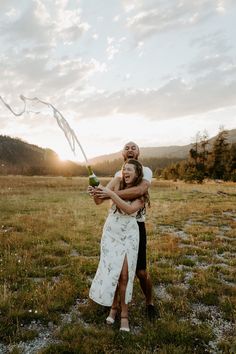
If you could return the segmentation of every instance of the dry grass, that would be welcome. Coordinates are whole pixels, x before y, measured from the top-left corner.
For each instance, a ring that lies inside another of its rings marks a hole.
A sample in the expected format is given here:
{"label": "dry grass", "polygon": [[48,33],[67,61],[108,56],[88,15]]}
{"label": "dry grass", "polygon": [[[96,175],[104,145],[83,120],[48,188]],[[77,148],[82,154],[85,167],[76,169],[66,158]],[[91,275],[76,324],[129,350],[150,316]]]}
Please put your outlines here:
{"label": "dry grass", "polygon": [[96,207],[86,193],[87,178],[22,177],[0,177],[0,317],[0,352],[25,353],[33,352],[52,353],[203,353],[236,353],[235,324],[236,298],[235,270],[236,262],[236,189],[234,183],[194,185],[175,182],[154,181],[151,190],[151,208],[148,212],[147,224],[148,238],[148,267],[152,277],[155,301],[161,313],[161,318],[150,324],[144,315],[145,309],[144,299],[137,281],[135,282],[134,297],[130,309],[132,332],[129,336],[120,335],[118,323],[110,330],[104,324],[107,310],[88,301],[88,291],[98,263],[100,238],[103,224],[107,213],[108,203]]}

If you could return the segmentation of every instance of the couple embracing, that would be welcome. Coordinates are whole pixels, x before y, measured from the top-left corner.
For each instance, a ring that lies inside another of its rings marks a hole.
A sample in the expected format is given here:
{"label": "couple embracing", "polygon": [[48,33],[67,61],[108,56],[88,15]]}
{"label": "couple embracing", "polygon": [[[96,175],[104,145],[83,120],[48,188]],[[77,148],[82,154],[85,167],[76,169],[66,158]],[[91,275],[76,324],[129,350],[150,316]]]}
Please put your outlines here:
{"label": "couple embracing", "polygon": [[146,308],[149,319],[153,319],[156,314],[152,299],[152,287],[151,280],[146,269],[146,243],[145,214],[146,206],[149,202],[148,189],[151,183],[152,175],[152,171],[147,167],[142,166],[138,160],[139,154],[139,147],[134,142],[130,142],[124,145],[122,153],[124,159],[124,163],[121,170],[116,173],[114,178],[110,181],[106,187],[100,186],[97,188],[89,187],[88,190],[93,197],[96,204],[100,204],[106,199],[111,199],[112,204],[107,218],[104,225],[101,242],[100,259],[96,274],[92,282],[89,295],[92,300],[101,305],[110,307],[110,311],[106,321],[107,325],[112,325],[115,321],[118,310],[118,296],[120,296],[121,317],[120,331],[130,332],[128,313],[128,303],[132,300],[133,285],[135,273],[139,279],[139,282],[146,299]]}

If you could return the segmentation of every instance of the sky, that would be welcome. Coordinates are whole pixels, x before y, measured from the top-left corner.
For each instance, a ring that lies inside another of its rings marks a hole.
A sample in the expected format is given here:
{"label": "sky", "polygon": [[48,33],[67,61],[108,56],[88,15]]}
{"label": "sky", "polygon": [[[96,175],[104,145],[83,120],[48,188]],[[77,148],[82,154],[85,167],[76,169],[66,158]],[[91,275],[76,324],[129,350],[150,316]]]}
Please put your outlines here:
{"label": "sky", "polygon": [[[75,133],[88,158],[120,151],[126,142],[134,141],[141,147],[183,145],[193,142],[198,132],[207,131],[209,137],[216,135],[222,126],[226,129],[236,129],[236,0],[53,0],[0,0],[0,61],[1,65],[0,88],[0,95],[18,114],[24,107],[20,94],[30,98],[36,97],[51,104],[61,113]],[[63,132],[57,123],[50,108],[42,104],[28,104],[26,113],[16,117],[0,102],[0,134],[18,138],[41,147],[50,148],[57,152],[61,158],[82,161],[84,157],[79,148],[73,154]]]}

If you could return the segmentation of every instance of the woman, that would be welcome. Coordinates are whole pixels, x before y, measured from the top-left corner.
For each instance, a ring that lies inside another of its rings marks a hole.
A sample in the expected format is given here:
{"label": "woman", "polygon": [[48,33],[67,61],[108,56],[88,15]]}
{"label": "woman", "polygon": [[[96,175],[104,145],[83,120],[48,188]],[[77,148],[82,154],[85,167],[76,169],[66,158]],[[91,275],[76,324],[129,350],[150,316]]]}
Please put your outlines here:
{"label": "woman", "polygon": [[[137,213],[142,211],[145,206],[147,195],[128,202],[121,199],[115,192],[120,189],[130,188],[141,183],[143,176],[142,166],[137,160],[131,159],[124,163],[122,170],[122,179],[118,178],[113,180],[105,187],[99,186],[113,202],[103,228],[103,232],[101,242],[101,253],[98,268],[90,289],[89,295],[92,300],[104,306],[111,306],[110,313],[106,320],[107,324],[113,324],[117,313],[118,293],[119,288],[121,307],[121,325],[120,330],[129,332],[128,309],[128,303],[132,300],[133,283],[135,275],[137,259],[139,239],[139,229],[136,220]],[[95,202],[98,204],[102,201],[94,197]]]}

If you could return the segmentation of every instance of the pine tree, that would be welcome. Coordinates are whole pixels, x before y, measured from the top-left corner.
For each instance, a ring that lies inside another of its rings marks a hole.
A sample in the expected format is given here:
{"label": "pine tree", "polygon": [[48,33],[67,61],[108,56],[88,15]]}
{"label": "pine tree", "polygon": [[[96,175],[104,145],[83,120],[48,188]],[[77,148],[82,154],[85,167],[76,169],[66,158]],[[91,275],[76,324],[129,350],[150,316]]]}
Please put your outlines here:
{"label": "pine tree", "polygon": [[189,159],[186,170],[185,177],[184,177],[186,181],[196,181],[201,184],[207,174],[206,171],[208,155],[209,153],[207,149],[207,145],[209,144],[208,135],[208,134],[205,130],[202,136],[199,131],[196,135],[195,140],[195,141],[192,148],[190,149],[189,154]]}
{"label": "pine tree", "polygon": [[229,153],[229,164],[230,176],[230,180],[233,180],[231,181],[236,182],[236,143],[235,143],[231,145]]}
{"label": "pine tree", "polygon": [[229,158],[229,144],[227,141],[228,136],[228,132],[222,128],[220,128],[220,130],[216,139],[213,145],[212,156],[212,161],[210,169],[212,179],[222,179],[226,180],[229,179],[229,168],[228,164]]}
{"label": "pine tree", "polygon": [[201,169],[203,172],[205,178],[208,174],[207,169],[207,165],[208,157],[210,154],[209,150],[208,152],[209,138],[208,133],[206,130],[202,133],[204,134],[201,136],[200,146],[201,150],[199,154],[199,162],[201,165]]}

